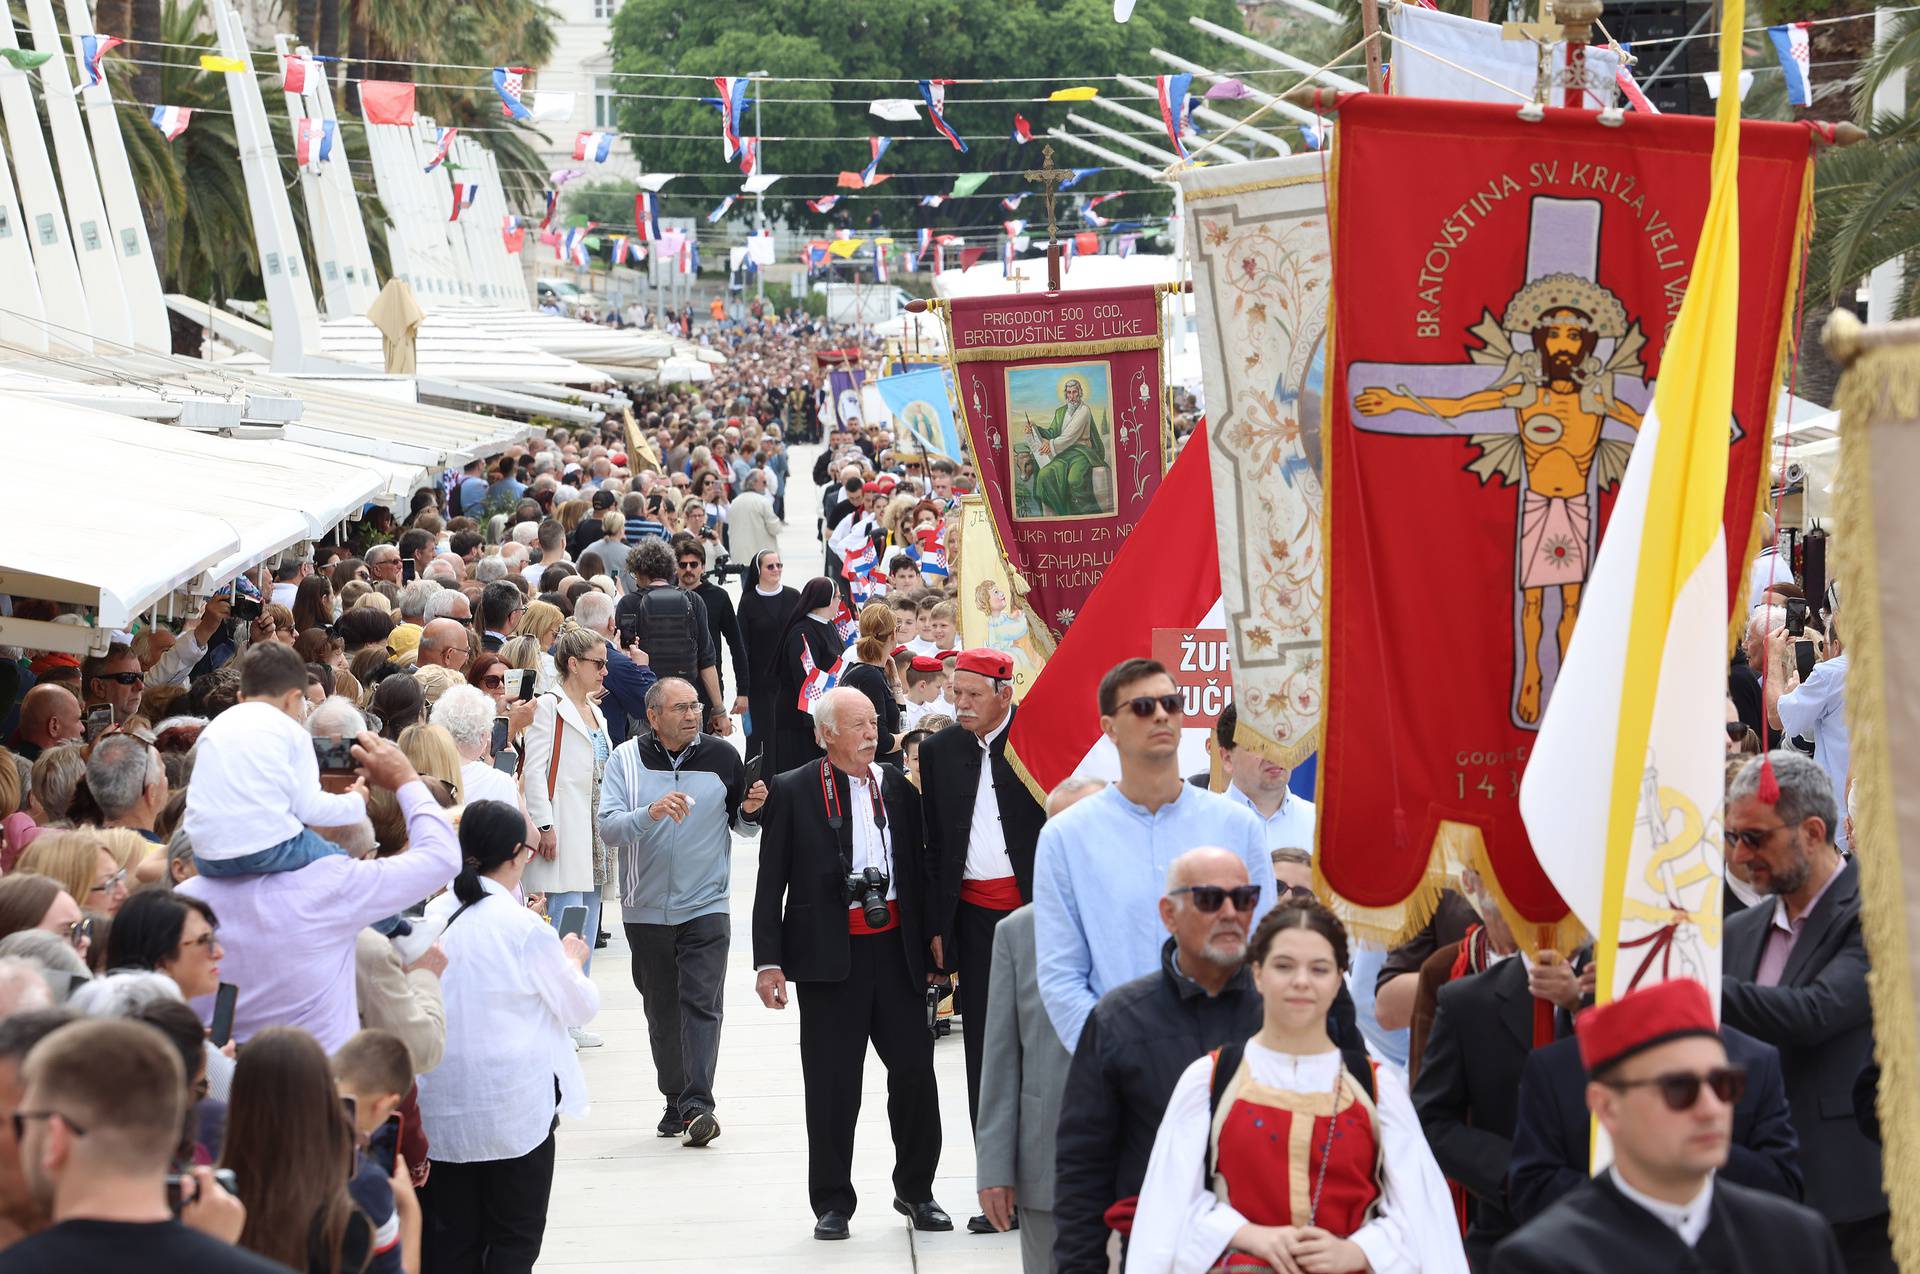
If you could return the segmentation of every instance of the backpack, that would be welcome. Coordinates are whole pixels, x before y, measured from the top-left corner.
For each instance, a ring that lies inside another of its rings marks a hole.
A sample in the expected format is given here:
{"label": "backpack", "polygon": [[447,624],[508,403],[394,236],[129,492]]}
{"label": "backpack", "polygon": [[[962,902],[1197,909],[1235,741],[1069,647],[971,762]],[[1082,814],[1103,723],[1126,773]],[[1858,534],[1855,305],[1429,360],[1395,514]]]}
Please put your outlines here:
{"label": "backpack", "polygon": [[671,585],[653,587],[640,594],[622,599],[618,615],[624,626],[631,624],[655,674],[660,677],[677,677],[696,685],[700,642],[695,611],[690,595]]}

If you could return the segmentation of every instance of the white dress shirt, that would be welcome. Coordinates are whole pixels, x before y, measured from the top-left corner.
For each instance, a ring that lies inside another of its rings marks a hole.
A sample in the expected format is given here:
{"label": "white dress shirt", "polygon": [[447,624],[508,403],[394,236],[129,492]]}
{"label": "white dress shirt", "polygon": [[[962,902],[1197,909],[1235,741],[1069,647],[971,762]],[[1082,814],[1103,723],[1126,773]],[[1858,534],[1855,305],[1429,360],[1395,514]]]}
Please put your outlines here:
{"label": "white dress shirt", "polygon": [[[445,926],[439,941],[448,961],[442,982],[447,1028],[444,1056],[438,1068],[418,1077],[420,1114],[436,1160],[465,1163],[514,1159],[533,1151],[546,1140],[556,1115],[555,1082],[559,1084],[558,1112],[578,1119],[588,1112],[587,1086],[567,1028],[587,1025],[599,1011],[599,992],[590,979],[570,964],[555,931],[494,880],[482,876],[480,883],[487,896]],[[428,904],[427,920],[448,922],[462,904],[450,890]]]}
{"label": "white dress shirt", "polygon": [[189,789],[183,825],[198,857],[214,860],[234,859],[278,846],[300,835],[304,827],[334,827],[357,824],[365,817],[365,801],[359,794],[329,793],[322,789],[312,736],[298,722],[267,701],[244,701],[220,713],[202,732],[195,748],[194,781]]}
{"label": "white dress shirt", "polygon": [[465,804],[480,800],[500,801],[517,808],[522,808],[521,791],[513,776],[483,761],[465,761],[461,768],[461,774]]}
{"label": "white dress shirt", "polygon": [[979,743],[982,753],[980,779],[975,794],[963,879],[994,880],[1013,877],[1015,873],[1006,847],[991,765],[991,745],[1010,727],[1010,712],[997,728]]}
{"label": "white dress shirt", "polygon": [[[1778,710],[1784,734],[1806,738],[1814,745],[1814,759],[1828,775],[1841,813],[1847,809],[1847,785],[1850,767],[1850,735],[1845,709],[1849,656],[1845,652],[1816,664],[1805,681],[1779,699]],[[1850,849],[1844,834],[1844,823],[1831,830],[1838,845]]]}
{"label": "white dress shirt", "polygon": [[1689,1248],[1696,1246],[1710,1220],[1713,1177],[1709,1174],[1699,1193],[1687,1204],[1677,1205],[1654,1198],[1639,1191],[1626,1182],[1615,1167],[1609,1167],[1608,1171],[1614,1185],[1628,1199],[1650,1213],[1658,1220],[1672,1228]]}
{"label": "white dress shirt", "polygon": [[853,871],[857,873],[870,866],[881,869],[888,877],[887,899],[893,902],[897,897],[895,864],[892,851],[891,827],[881,828],[874,818],[874,800],[881,799],[880,774],[877,766],[870,766],[867,779],[848,774],[849,810],[852,831],[851,862]]}
{"label": "white dress shirt", "polygon": [[1249,809],[1263,822],[1269,850],[1290,847],[1304,849],[1311,853],[1313,849],[1316,817],[1314,804],[1288,791],[1272,817],[1264,815],[1238,786],[1230,782],[1222,794]]}

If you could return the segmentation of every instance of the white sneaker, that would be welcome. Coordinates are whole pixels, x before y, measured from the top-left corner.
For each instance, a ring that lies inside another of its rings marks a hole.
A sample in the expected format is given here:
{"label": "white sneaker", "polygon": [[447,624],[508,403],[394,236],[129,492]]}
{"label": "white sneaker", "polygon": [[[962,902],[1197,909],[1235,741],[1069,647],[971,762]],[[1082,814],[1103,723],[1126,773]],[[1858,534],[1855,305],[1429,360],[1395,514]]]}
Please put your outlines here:
{"label": "white sneaker", "polygon": [[597,1048],[603,1046],[604,1042],[603,1038],[596,1034],[577,1027],[573,1027],[568,1030],[576,1049]]}

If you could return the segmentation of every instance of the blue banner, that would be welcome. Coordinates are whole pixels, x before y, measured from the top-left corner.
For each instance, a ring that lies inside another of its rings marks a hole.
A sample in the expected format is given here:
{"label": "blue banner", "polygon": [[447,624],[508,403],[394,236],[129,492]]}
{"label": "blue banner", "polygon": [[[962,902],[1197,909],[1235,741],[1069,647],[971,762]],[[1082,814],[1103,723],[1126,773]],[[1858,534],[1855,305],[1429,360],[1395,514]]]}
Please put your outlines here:
{"label": "blue banner", "polygon": [[897,434],[904,432],[920,443],[930,456],[943,456],[959,464],[964,458],[953,414],[948,372],[939,367],[930,368],[879,378],[874,384],[894,419]]}

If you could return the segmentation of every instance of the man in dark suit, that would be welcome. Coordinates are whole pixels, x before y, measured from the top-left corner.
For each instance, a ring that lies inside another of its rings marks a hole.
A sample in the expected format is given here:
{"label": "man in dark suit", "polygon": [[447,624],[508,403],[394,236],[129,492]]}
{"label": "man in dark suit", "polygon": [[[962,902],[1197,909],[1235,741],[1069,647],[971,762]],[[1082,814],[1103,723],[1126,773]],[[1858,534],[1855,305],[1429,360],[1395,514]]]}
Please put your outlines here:
{"label": "man in dark suit", "polygon": [[[873,764],[878,728],[872,705],[859,690],[828,690],[813,710],[824,758],[775,777],[762,818],[761,858],[752,917],[756,991],[768,1008],[785,1009],[790,981],[797,985],[805,1114],[809,1148],[808,1182],[817,1239],[845,1239],[856,1202],[850,1170],[868,1040],[888,1070],[888,1112],[895,1149],[894,1206],[920,1230],[951,1230],[952,1222],[931,1196],[941,1145],[940,1113],[924,999],[930,971],[925,868],[919,800],[903,773]],[[873,872],[879,875],[850,898],[848,875]]]}
{"label": "man in dark suit", "polygon": [[[1873,1054],[1873,1022],[1867,982],[1868,961],[1860,920],[1858,867],[1843,858],[1833,840],[1839,813],[1829,778],[1818,763],[1796,752],[1776,750],[1750,761],[1728,787],[1725,831],[1730,859],[1746,869],[1750,885],[1771,897],[1727,920],[1724,938],[1722,1011],[1727,1022],[1778,1048],[1805,1175],[1808,1201],[1830,1221],[1850,1271],[1893,1272],[1889,1231],[1889,1205],[1882,1186],[1880,1147],[1864,1135],[1855,1117],[1855,1084]],[[1778,789],[1777,801],[1760,799],[1768,768]]]}
{"label": "man in dark suit", "polygon": [[[959,1007],[967,1027],[963,1033],[970,1117],[977,1126],[995,928],[1005,916],[1031,900],[1035,846],[1046,814],[1006,759],[1006,744],[1014,714],[1011,657],[995,649],[975,648],[958,654],[951,693],[957,723],[923,741],[919,755],[932,901],[930,920],[936,963],[959,974]],[[995,1232],[984,1213],[968,1223],[972,1233]]]}
{"label": "man in dark suit", "polygon": [[1515,1106],[1522,1070],[1536,1042],[1536,1000],[1570,1010],[1579,1004],[1582,985],[1565,959],[1530,961],[1520,954],[1496,901],[1483,891],[1473,900],[1481,912],[1495,962],[1484,970],[1439,987],[1435,1013],[1411,1096],[1425,1135],[1442,1171],[1471,1194],[1471,1221],[1465,1241],[1469,1262],[1475,1270],[1484,1270],[1494,1244],[1516,1228],[1507,1204],[1506,1186],[1515,1122]]}
{"label": "man in dark suit", "polygon": [[[1562,1039],[1529,1055],[1521,1078],[1508,1179],[1509,1209],[1517,1224],[1525,1224],[1589,1179],[1591,1114],[1585,1103],[1586,1078],[1575,1039]],[[1804,1195],[1798,1157],[1798,1141],[1793,1127],[1777,1049],[1724,1024],[1719,1032],[1730,1063],[1746,1068],[1746,1088],[1734,1108],[1729,1158],[1717,1177],[1798,1202]]]}
{"label": "man in dark suit", "polygon": [[1582,1061],[1589,1075],[1585,1099],[1612,1141],[1614,1162],[1499,1245],[1492,1258],[1492,1274],[1617,1274],[1621,1271],[1680,1272],[1791,1270],[1799,1274],[1837,1274],[1847,1268],[1821,1215],[1806,1207],[1714,1175],[1727,1159],[1735,1105],[1746,1077],[1728,1062],[1704,987],[1688,979],[1675,979],[1640,989],[1581,1015],[1576,1024]]}

